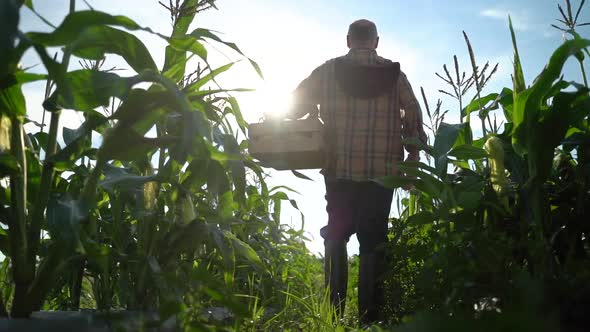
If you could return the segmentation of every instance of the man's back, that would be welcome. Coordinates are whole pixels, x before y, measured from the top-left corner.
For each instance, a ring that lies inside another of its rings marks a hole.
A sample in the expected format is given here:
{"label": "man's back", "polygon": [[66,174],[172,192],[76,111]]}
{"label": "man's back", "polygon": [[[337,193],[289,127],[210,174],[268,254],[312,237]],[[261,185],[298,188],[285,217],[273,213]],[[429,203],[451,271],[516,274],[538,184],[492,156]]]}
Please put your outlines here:
{"label": "man's back", "polygon": [[[388,175],[397,174],[397,165],[403,158],[402,136],[421,136],[421,122],[420,109],[405,75],[399,69],[399,64],[379,56],[375,50],[358,48],[350,50],[347,55],[330,60],[318,68],[305,80],[300,85],[296,91],[295,99],[302,103],[319,104],[321,116],[326,125],[330,155],[329,162],[322,172],[327,176],[342,179],[361,181]],[[403,116],[399,108],[405,109]]]}

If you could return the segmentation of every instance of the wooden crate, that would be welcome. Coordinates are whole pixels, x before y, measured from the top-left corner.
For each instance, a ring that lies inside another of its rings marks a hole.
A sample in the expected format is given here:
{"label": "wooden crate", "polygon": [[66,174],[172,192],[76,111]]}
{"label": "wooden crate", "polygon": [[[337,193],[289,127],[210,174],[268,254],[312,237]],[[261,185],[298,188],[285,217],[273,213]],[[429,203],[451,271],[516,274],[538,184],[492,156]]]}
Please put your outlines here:
{"label": "wooden crate", "polygon": [[325,154],[324,143],[323,123],[317,118],[299,120],[268,120],[264,122],[249,125],[249,153],[254,157],[259,160],[262,166],[274,168],[278,170],[299,169],[316,169],[324,167],[324,158]]}

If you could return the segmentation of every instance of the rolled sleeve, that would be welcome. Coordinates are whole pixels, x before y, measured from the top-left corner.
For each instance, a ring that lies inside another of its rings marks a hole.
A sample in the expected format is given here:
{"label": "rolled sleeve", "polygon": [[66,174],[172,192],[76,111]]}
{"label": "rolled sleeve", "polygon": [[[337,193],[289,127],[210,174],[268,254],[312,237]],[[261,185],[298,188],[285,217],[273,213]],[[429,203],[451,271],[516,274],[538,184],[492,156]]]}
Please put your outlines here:
{"label": "rolled sleeve", "polygon": [[[400,108],[402,112],[402,138],[406,139],[411,138],[416,138],[421,142],[425,144],[427,143],[427,137],[424,131],[423,126],[422,114],[420,106],[414,94],[411,86],[405,74],[401,73],[398,83],[399,85],[399,94]],[[417,146],[409,144],[405,144],[404,146],[407,152],[412,156],[417,156],[419,150]]]}

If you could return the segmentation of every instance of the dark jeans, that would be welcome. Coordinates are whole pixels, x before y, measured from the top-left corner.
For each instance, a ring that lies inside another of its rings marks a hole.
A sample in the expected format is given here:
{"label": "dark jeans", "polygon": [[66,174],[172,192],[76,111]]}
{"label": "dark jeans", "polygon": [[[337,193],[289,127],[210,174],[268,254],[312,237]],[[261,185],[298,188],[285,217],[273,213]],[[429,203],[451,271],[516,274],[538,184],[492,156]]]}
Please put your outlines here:
{"label": "dark jeans", "polygon": [[356,233],[360,245],[359,254],[374,252],[377,247],[387,242],[387,235],[388,219],[392,201],[393,191],[371,181],[361,182],[346,180],[334,180],[325,178],[328,219],[328,225],[321,230],[321,235],[325,240],[343,241],[347,242],[352,234]]}
{"label": "dark jeans", "polygon": [[373,182],[358,182],[342,180],[332,180],[326,179],[326,191],[327,209],[329,218],[328,225],[321,230],[321,235],[325,240],[325,279],[330,291],[330,301],[335,307],[338,315],[342,316],[345,308],[348,274],[348,259],[346,245],[351,235],[356,232],[360,247],[359,251],[360,257],[358,295],[359,320],[364,324],[381,320],[381,309],[383,302],[382,275],[385,268],[384,253],[380,247],[387,242],[387,234],[388,218],[392,201],[393,191],[385,188]]}

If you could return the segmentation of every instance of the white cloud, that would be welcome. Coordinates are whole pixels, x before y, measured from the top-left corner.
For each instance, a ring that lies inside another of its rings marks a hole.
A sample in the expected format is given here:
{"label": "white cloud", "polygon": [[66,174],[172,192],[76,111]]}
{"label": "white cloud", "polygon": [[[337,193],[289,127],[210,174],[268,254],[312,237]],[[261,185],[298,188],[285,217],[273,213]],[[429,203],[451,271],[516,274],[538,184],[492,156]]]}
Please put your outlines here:
{"label": "white cloud", "polygon": [[481,12],[480,13],[481,16],[499,19],[504,19],[508,17],[509,13],[510,12],[502,10],[494,9],[486,9]]}
{"label": "white cloud", "polygon": [[529,17],[526,13],[516,13],[512,11],[501,9],[493,8],[489,8],[481,11],[480,16],[503,21],[508,22],[508,17],[510,16],[512,20],[513,26],[515,30],[522,31],[530,30],[532,26],[531,21]]}
{"label": "white cloud", "polygon": [[543,32],[543,36],[546,38],[554,38],[559,37],[563,34],[555,30],[551,30],[547,29]]}

